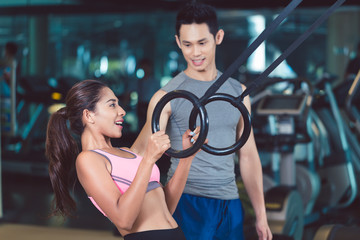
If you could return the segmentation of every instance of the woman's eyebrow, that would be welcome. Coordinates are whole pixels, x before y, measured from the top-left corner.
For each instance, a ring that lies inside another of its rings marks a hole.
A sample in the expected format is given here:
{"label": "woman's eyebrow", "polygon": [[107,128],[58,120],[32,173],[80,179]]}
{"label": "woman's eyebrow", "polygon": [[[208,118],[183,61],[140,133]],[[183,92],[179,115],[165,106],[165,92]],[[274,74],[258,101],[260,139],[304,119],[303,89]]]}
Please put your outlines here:
{"label": "woman's eyebrow", "polygon": [[114,99],[108,99],[110,100],[106,101],[106,103],[111,102],[116,102],[118,100]]}

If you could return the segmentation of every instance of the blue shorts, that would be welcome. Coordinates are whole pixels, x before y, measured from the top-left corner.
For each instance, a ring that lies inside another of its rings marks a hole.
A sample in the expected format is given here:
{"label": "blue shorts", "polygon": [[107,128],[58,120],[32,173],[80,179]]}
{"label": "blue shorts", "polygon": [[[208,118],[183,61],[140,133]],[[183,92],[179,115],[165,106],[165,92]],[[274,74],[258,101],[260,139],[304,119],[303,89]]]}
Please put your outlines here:
{"label": "blue shorts", "polygon": [[240,199],[228,200],[222,200],[196,196],[187,194],[183,194],[176,209],[173,216],[185,234],[187,240],[244,240],[243,227],[244,212]]}

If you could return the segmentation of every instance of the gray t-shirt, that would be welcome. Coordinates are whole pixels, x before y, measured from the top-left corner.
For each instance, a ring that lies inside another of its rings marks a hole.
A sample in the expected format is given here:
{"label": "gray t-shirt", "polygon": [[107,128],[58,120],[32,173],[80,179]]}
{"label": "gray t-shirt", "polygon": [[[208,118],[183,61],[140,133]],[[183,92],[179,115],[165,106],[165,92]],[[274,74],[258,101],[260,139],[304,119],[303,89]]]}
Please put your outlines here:
{"label": "gray t-shirt", "polygon": [[[205,197],[227,200],[239,198],[238,191],[235,180],[234,166],[235,162],[235,153],[223,156],[217,156],[201,151],[196,156],[193,161],[185,188],[184,193]],[[234,144],[236,140],[236,133],[237,125],[241,116],[240,112],[228,102],[222,101],[215,101],[205,105],[209,120],[208,144],[213,147],[220,148],[228,147]],[[182,98],[177,98],[170,101],[172,113],[167,126],[167,132],[170,137],[172,148],[178,150],[182,150],[182,135],[189,127],[189,116],[193,107],[191,102]],[[204,95],[206,91],[218,78],[222,73],[218,72],[217,78],[212,81],[202,81],[193,79],[189,77],[182,71],[161,89],[167,92],[175,90],[185,90],[191,92],[200,98]],[[230,78],[220,87],[217,93],[226,93],[237,97],[243,92],[240,82],[234,79]],[[171,158],[171,165],[168,174],[168,180],[172,177],[180,159]],[[197,118],[197,125],[200,126],[200,122]]]}

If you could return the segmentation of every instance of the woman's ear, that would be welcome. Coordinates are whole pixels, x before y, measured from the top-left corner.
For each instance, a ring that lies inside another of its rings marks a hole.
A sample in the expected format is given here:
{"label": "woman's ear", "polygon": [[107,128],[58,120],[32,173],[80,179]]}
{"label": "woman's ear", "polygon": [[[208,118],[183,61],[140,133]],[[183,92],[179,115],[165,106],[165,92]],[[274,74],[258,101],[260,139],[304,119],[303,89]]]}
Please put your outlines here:
{"label": "woman's ear", "polygon": [[83,112],[83,119],[84,123],[88,123],[92,124],[96,122],[94,120],[93,117],[94,113],[93,112],[88,110],[89,109],[84,109]]}
{"label": "woman's ear", "polygon": [[220,45],[222,42],[224,37],[224,33],[223,29],[222,29],[218,30],[218,31],[215,37],[215,41],[216,45]]}

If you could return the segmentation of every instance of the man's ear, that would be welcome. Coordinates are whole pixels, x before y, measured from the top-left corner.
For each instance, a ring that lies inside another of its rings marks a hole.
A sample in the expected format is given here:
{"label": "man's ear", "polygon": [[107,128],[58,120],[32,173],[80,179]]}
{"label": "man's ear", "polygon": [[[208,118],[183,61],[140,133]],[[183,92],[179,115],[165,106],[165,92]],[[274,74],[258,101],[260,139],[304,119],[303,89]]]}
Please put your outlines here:
{"label": "man's ear", "polygon": [[83,119],[85,123],[89,123],[91,124],[95,123],[94,119],[93,118],[94,113],[93,112],[88,110],[89,109],[84,109],[83,112]]}
{"label": "man's ear", "polygon": [[179,35],[175,35],[176,42],[179,48],[181,49],[181,45],[180,40],[178,36]]}
{"label": "man's ear", "polygon": [[216,32],[215,41],[216,45],[220,45],[222,42],[224,37],[224,33],[223,29],[219,29],[217,33]]}

